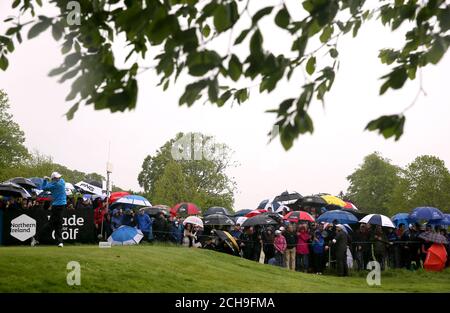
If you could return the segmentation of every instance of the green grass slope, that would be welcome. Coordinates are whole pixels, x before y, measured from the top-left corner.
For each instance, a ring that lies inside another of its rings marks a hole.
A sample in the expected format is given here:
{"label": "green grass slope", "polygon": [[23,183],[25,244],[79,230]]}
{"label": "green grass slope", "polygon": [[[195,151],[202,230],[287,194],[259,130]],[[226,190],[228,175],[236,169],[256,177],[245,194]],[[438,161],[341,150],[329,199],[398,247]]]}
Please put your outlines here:
{"label": "green grass slope", "polygon": [[[329,275],[317,275],[292,272],[282,268],[260,264],[224,254],[200,249],[193,249],[171,246],[160,246],[143,245],[139,246],[115,247],[108,249],[101,249],[96,246],[67,246],[63,248],[51,247],[0,247],[0,292],[450,292],[450,271],[431,273],[422,271],[412,272],[404,270],[389,271],[382,274],[380,286],[367,286],[364,273],[353,273],[351,277],[342,278]],[[66,267],[69,261],[78,261],[81,265],[81,286],[67,286],[66,276],[69,271]]]}

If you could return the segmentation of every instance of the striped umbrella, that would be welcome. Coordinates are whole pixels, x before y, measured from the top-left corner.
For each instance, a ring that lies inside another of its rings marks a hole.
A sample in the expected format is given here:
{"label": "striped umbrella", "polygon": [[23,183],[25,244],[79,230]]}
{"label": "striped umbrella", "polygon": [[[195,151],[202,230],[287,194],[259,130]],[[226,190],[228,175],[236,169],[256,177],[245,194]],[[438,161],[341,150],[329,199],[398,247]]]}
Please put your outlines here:
{"label": "striped umbrella", "polygon": [[358,210],[358,208],[352,203],[347,201],[343,201],[347,204],[342,208],[353,210],[359,211]]}
{"label": "striped umbrella", "polygon": [[377,225],[385,227],[395,228],[395,226],[389,217],[379,214],[370,214],[366,216],[359,221],[360,223],[364,223],[368,224]]}
{"label": "striped umbrella", "polygon": [[152,204],[145,198],[141,196],[137,195],[126,195],[116,200],[115,203],[118,203],[129,204],[133,206],[152,206]]}
{"label": "striped umbrella", "polygon": [[183,220],[183,225],[186,225],[187,223],[192,224],[198,226],[202,228],[204,227],[204,224],[200,217],[194,216],[190,216]]}
{"label": "striped umbrella", "polygon": [[143,237],[143,233],[139,230],[133,227],[127,226],[121,226],[112,233],[108,239],[109,242],[113,245],[134,245],[139,243]]}
{"label": "striped umbrella", "polygon": [[288,222],[297,223],[301,221],[315,222],[315,218],[308,213],[303,211],[292,211],[294,212],[290,212],[284,216],[284,219],[290,221]]}
{"label": "striped umbrella", "polygon": [[266,209],[255,209],[257,210],[252,210],[252,211],[245,215],[245,217],[250,218],[263,213],[268,212],[268,210]]}

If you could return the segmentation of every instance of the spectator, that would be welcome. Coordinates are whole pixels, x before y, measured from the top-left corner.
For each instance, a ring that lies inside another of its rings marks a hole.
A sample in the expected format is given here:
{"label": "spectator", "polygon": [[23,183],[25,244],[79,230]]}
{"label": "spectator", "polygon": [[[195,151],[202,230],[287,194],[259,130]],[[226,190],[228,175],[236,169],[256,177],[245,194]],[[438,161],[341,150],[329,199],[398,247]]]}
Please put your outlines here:
{"label": "spectator", "polygon": [[299,230],[297,234],[296,257],[296,261],[297,261],[296,267],[297,271],[304,270],[302,271],[307,272],[309,267],[309,250],[310,234],[307,232],[306,225],[300,225]]}
{"label": "spectator", "polygon": [[253,237],[254,231],[253,227],[247,227],[242,234],[240,240],[240,245],[243,252],[243,257],[250,260],[254,260],[254,246]]}
{"label": "spectator", "polygon": [[320,230],[316,230],[313,235],[312,246],[312,265],[314,273],[321,275],[323,273],[324,257],[324,239]]}
{"label": "spectator", "polygon": [[395,229],[391,228],[390,228],[388,232],[387,239],[389,242],[388,249],[387,247],[387,252],[388,258],[387,256],[388,264],[389,268],[399,268],[400,266],[400,258],[399,247],[397,243],[399,239],[399,238]]}
{"label": "spectator", "polygon": [[181,221],[178,217],[170,216],[169,220],[171,227],[171,234],[170,241],[177,244],[181,244],[182,242],[183,235],[184,231],[184,229],[183,225]]}
{"label": "spectator", "polygon": [[286,249],[287,245],[286,240],[281,231],[276,229],[275,234],[274,244],[275,252],[275,258],[277,262],[277,265],[281,267],[285,267],[284,262],[284,256]]}
{"label": "spectator", "polygon": [[113,209],[112,213],[111,222],[110,227],[111,225],[111,231],[113,232],[121,226],[122,226],[122,222],[123,216],[122,218],[122,213],[121,209]]}
{"label": "spectator", "polygon": [[284,253],[286,267],[291,270],[295,271],[296,265],[296,248],[298,239],[297,236],[296,232],[295,232],[292,224],[291,224],[287,227],[287,231],[285,231],[284,236],[286,240],[287,246],[285,254]]}
{"label": "spectator", "polygon": [[136,218],[138,229],[140,229],[142,232],[144,236],[145,240],[149,241],[150,243],[153,239],[152,226],[153,222],[149,216],[149,215],[145,213],[145,208],[140,208],[139,213]]}
{"label": "spectator", "polygon": [[183,246],[188,247],[192,247],[194,242],[194,228],[192,224],[188,223],[186,223],[184,229],[182,244]]}
{"label": "spectator", "polygon": [[97,205],[95,209],[94,210],[94,216],[95,234],[96,238],[100,239],[104,238],[104,232],[106,231],[106,227],[104,226],[108,223],[105,223],[106,219],[106,209],[103,202],[101,201],[97,201]]}
{"label": "spectator", "polygon": [[134,211],[128,208],[125,210],[125,214],[123,215],[122,224],[123,225],[127,226],[134,227],[136,226],[136,222],[134,214]]}
{"label": "spectator", "polygon": [[237,239],[240,238],[240,237],[242,233],[240,224],[236,224],[233,229],[230,233],[233,237]]}
{"label": "spectator", "polygon": [[265,256],[264,261],[265,264],[268,264],[269,260],[273,258],[274,258],[275,254],[274,241],[274,236],[273,229],[271,226],[269,227],[263,231],[262,235],[263,245],[263,251]]}
{"label": "spectator", "polygon": [[332,241],[334,245],[335,249],[336,257],[336,262],[337,272],[339,276],[348,276],[347,255],[346,256],[347,250],[347,244],[348,240],[347,235],[344,230],[344,226],[340,224],[337,224],[335,229],[336,231],[336,236]]}
{"label": "spectator", "polygon": [[373,260],[379,262],[381,267],[381,271],[385,269],[385,267],[386,245],[389,244],[389,243],[386,236],[383,231],[381,226],[377,225],[374,233],[371,237],[372,244],[372,248]]}

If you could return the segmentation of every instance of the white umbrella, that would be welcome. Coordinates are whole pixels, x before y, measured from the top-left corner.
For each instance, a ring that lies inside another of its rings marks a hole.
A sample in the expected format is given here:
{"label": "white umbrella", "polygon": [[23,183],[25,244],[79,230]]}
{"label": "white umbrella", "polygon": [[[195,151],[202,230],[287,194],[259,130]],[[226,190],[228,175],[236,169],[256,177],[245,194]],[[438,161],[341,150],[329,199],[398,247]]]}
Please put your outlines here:
{"label": "white umbrella", "polygon": [[285,205],[281,205],[276,211],[276,213],[282,213],[284,209],[285,210],[288,212],[290,211],[290,208],[289,207]]}
{"label": "white umbrella", "polygon": [[66,182],[65,185],[65,187],[66,195],[70,196],[73,195],[73,192],[75,189],[74,185],[70,183]]}
{"label": "white umbrella", "polygon": [[203,228],[203,222],[199,217],[195,216],[189,216],[183,221],[183,225],[186,225],[188,223],[199,226],[199,227]]}
{"label": "white umbrella", "polygon": [[364,223],[368,224],[377,225],[385,227],[395,228],[395,226],[389,217],[379,214],[370,214],[366,216],[359,221],[360,223]]}
{"label": "white umbrella", "polygon": [[247,221],[247,217],[243,216],[239,217],[238,217],[236,221],[236,224],[242,225],[245,221],[246,219]]}
{"label": "white umbrella", "polygon": [[134,205],[141,206],[147,206],[149,207],[153,205],[145,198],[141,196],[135,195],[127,195],[118,199],[115,203],[121,203]]}

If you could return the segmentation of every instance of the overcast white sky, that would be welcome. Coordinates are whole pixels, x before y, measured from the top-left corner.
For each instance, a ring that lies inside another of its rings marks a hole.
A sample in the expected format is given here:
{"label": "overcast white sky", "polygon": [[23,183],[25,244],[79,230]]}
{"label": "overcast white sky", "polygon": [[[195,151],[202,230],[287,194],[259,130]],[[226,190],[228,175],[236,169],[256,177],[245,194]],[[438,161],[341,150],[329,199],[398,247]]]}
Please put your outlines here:
{"label": "overcast white sky", "polygon": [[[193,108],[178,107],[178,99],[184,87],[183,82],[165,92],[155,86],[158,80],[150,70],[140,76],[138,104],[136,110],[112,114],[107,111],[95,111],[90,107],[82,107],[71,122],[63,116],[72,104],[63,101],[69,91],[69,84],[59,84],[55,78],[48,77],[47,73],[62,62],[59,46],[48,33],[19,45],[11,58],[8,71],[0,74],[0,87],[8,93],[14,118],[25,132],[27,147],[53,157],[54,161],[80,171],[104,173],[108,154],[108,144],[111,143],[111,161],[114,165],[113,182],[123,188],[139,189],[137,178],[144,158],[155,151],[178,132],[196,131],[215,136],[218,141],[226,143],[235,151],[234,159],[241,165],[229,171],[237,183],[235,209],[253,208],[262,200],[274,196],[287,189],[306,194],[325,192],[336,194],[349,186],[346,178],[362,161],[364,156],[374,151],[379,151],[398,165],[405,165],[419,155],[434,154],[450,165],[450,130],[449,79],[450,59],[448,55],[436,66],[427,67],[423,72],[423,84],[428,96],[422,98],[408,111],[404,135],[398,142],[388,141],[375,133],[363,131],[366,123],[382,114],[399,113],[412,102],[418,89],[418,81],[410,82],[400,91],[389,91],[382,97],[377,96],[380,85],[379,77],[388,72],[388,68],[381,64],[377,57],[379,49],[398,46],[401,34],[391,32],[373,23],[362,27],[356,40],[349,37],[340,39],[339,46],[341,65],[331,92],[327,97],[325,107],[316,101],[310,109],[315,125],[315,134],[301,137],[290,151],[284,151],[278,139],[269,145],[267,134],[275,120],[273,115],[263,113],[267,109],[276,107],[284,98],[297,95],[303,79],[300,74],[291,84],[283,84],[274,93],[260,95],[253,89],[251,100],[241,106],[218,108],[211,105],[196,104]],[[265,47],[280,52],[288,52],[289,42],[280,33],[265,29]],[[7,1],[0,1],[0,20],[10,13]]]}

